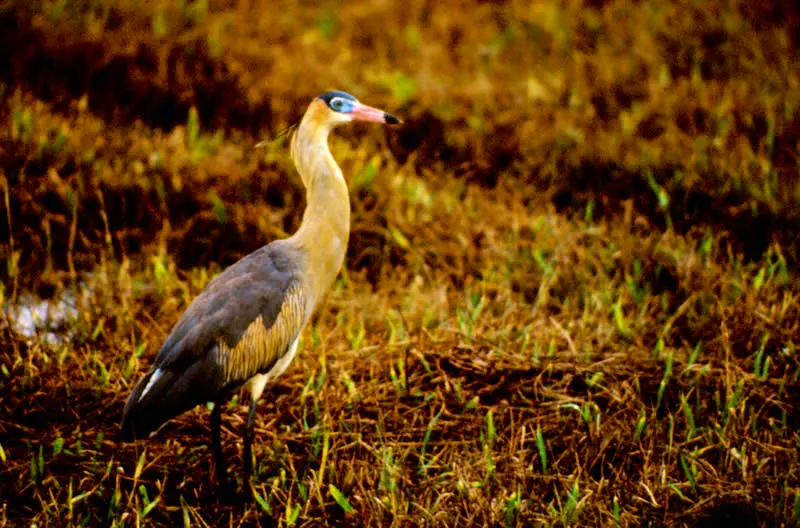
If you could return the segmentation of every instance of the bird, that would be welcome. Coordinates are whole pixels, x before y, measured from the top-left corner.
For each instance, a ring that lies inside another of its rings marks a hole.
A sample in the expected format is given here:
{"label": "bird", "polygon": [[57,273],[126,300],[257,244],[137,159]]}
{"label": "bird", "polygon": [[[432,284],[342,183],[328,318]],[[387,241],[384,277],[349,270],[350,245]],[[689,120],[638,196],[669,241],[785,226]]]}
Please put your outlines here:
{"label": "bird", "polygon": [[296,355],[300,334],[343,264],[350,233],[350,204],[348,188],[342,172],[329,150],[328,137],[334,128],[357,120],[394,125],[402,123],[400,119],[379,109],[361,103],[353,96],[343,91],[328,91],[312,100],[291,136],[290,153],[306,191],[306,205],[299,228],[292,236],[274,241],[245,256],[216,276],[190,304],[164,341],[151,366],[134,387],[124,407],[118,437],[122,441],[132,441],[151,436],[168,421],[200,404],[214,402],[210,417],[211,441],[218,485],[225,482],[227,475],[220,437],[221,408],[226,396],[248,383],[251,400],[243,435],[243,465],[245,482],[249,481],[253,466],[252,446],[254,421],[258,402],[267,386],[273,383],[288,367]]}

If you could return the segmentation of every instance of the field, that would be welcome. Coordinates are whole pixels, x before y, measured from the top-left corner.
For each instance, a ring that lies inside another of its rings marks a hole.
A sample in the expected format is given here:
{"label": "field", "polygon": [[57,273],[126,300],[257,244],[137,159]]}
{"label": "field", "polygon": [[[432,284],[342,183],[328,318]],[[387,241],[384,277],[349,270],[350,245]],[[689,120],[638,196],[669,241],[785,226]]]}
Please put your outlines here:
{"label": "field", "polygon": [[[7,0],[0,4],[0,291],[0,528],[22,526],[798,526],[800,519],[800,11],[796,2],[569,0],[486,2],[269,2],[265,0]],[[340,88],[407,121],[401,128],[352,125],[331,136],[330,147],[350,184],[353,214],[346,265],[307,328],[296,361],[262,400],[256,423],[255,476],[242,483],[241,434],[249,402],[246,392],[235,393],[223,410],[223,446],[239,495],[219,498],[214,483],[207,408],[198,408],[173,420],[148,442],[120,443],[115,440],[125,399],[192,298],[227,264],[298,228],[306,199],[281,132],[315,96]]]}

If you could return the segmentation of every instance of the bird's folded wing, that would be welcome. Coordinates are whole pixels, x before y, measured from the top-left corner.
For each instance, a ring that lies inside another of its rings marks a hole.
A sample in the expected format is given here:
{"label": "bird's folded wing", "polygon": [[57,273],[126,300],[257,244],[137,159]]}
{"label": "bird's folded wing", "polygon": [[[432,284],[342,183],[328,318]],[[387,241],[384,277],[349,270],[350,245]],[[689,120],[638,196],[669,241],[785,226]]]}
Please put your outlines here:
{"label": "bird's folded wing", "polygon": [[130,396],[123,412],[122,437],[129,438],[142,437],[172,417],[204,401],[214,400],[257,374],[269,372],[289,350],[299,335],[306,318],[306,305],[298,277],[290,270],[277,266],[268,258],[251,258],[223,273],[196,298],[173,329],[159,352],[152,368],[137,384]]}
{"label": "bird's folded wing", "polygon": [[234,343],[221,337],[217,341],[216,361],[223,371],[226,384],[245,381],[255,375],[269,372],[278,360],[286,354],[293,342],[297,339],[305,321],[305,300],[299,283],[293,282],[285,291],[278,313],[269,321],[261,313],[250,323]]}

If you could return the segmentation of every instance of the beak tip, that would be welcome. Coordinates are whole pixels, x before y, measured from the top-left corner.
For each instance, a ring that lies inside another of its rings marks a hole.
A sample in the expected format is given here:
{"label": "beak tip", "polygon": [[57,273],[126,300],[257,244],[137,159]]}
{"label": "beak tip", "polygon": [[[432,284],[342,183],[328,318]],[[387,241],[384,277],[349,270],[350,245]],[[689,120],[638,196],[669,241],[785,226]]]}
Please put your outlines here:
{"label": "beak tip", "polygon": [[403,122],[403,121],[396,117],[390,114],[386,113],[384,113],[384,120],[386,124],[395,125],[404,123]]}

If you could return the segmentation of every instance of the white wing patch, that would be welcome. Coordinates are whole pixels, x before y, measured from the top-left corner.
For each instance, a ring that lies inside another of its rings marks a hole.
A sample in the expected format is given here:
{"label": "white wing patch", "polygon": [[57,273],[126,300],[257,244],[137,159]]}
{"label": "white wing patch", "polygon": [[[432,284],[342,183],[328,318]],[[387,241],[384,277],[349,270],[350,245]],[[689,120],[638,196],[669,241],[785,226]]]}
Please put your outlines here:
{"label": "white wing patch", "polygon": [[141,401],[152,387],[157,380],[161,377],[162,373],[160,368],[155,370],[141,394],[138,401]]}

